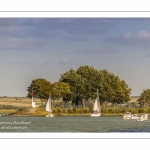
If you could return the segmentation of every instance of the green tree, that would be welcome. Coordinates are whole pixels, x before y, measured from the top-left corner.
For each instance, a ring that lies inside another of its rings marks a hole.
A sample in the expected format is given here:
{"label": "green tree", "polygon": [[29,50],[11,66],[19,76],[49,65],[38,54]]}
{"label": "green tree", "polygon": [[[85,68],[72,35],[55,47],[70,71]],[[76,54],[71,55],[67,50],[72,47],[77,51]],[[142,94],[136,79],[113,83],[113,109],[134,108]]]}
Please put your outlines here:
{"label": "green tree", "polygon": [[85,80],[84,87],[86,89],[84,94],[86,99],[86,100],[90,98],[93,99],[97,98],[96,97],[96,94],[95,94],[97,90],[97,89],[101,89],[102,87],[103,78],[103,74],[101,74],[98,70],[93,67],[91,67],[87,65],[83,66],[81,66],[77,69],[76,73],[80,75]]}
{"label": "green tree", "polygon": [[[103,82],[102,100],[104,98],[104,100],[103,101],[108,101],[108,102],[111,102],[112,104],[122,104],[122,103],[127,102],[130,100],[130,92],[131,92],[131,88],[128,87],[127,83],[124,80],[121,80],[120,78],[112,73],[109,73],[106,69],[105,70],[101,70],[103,74],[104,77],[104,82]],[[107,95],[105,96],[106,98],[104,98],[104,95]]]}
{"label": "green tree", "polygon": [[85,98],[85,94],[86,90],[84,84],[85,86],[85,81],[86,81],[82,76],[76,73],[77,72],[72,69],[69,70],[69,71],[61,75],[60,81],[63,82],[65,82],[69,84],[71,92],[71,94],[66,95],[65,99],[71,98],[71,100],[73,103],[74,101],[77,106],[81,100],[82,106],[84,105],[83,102],[84,100],[83,99]]}
{"label": "green tree", "polygon": [[50,91],[51,91],[51,83],[45,79],[39,78],[40,79],[36,79],[32,80],[31,84],[27,89],[28,93],[27,97],[31,98],[32,96],[32,90],[34,94],[34,97],[42,99],[41,100],[42,106],[43,108],[43,101],[48,99]]}
{"label": "green tree", "polygon": [[80,66],[76,71],[72,69],[69,71],[61,75],[60,81],[61,81],[65,82],[69,84],[72,95],[68,95],[68,98],[71,98],[73,102],[75,101],[77,105],[79,101],[90,99],[88,98],[95,99],[96,97],[96,90],[99,89],[100,95],[100,99],[101,103],[106,102],[110,102],[114,104],[120,104],[126,102],[130,100],[130,96],[131,88],[128,87],[127,83],[123,80],[122,80],[117,76],[112,73],[109,73],[106,69],[102,70],[98,70],[93,67],[91,67],[87,65],[83,66]]}
{"label": "green tree", "polygon": [[52,98],[54,99],[58,99],[58,104],[61,97],[63,98],[67,97],[65,96],[71,94],[69,85],[67,83],[61,82],[56,82],[54,83],[53,83],[51,87],[52,87],[51,90]]}
{"label": "green tree", "polygon": [[143,106],[144,106],[144,105],[149,107],[150,103],[150,89],[149,88],[144,90],[143,91],[137,101],[139,101],[137,102]]}

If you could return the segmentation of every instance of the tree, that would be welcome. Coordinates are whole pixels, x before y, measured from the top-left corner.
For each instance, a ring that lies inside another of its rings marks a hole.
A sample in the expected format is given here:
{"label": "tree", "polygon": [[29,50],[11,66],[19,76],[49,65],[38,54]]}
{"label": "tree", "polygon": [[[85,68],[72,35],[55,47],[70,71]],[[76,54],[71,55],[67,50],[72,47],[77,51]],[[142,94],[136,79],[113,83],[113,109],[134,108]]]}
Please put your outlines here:
{"label": "tree", "polygon": [[102,83],[101,85],[103,78],[102,79],[103,74],[100,73],[99,70],[98,70],[93,67],[91,67],[87,65],[84,66],[80,66],[77,70],[76,73],[80,75],[83,79],[84,77],[85,82],[84,86],[85,86],[84,88],[86,89],[84,95],[85,93],[85,96],[86,100],[90,98],[93,99],[97,98],[96,97],[96,94],[95,94],[97,90],[98,89],[102,88]]}
{"label": "tree", "polygon": [[40,98],[42,103],[42,108],[43,106],[43,100],[44,100],[48,99],[50,91],[51,91],[51,83],[45,79],[39,78],[40,79],[36,79],[32,80],[31,84],[27,89],[28,93],[27,97],[31,98],[32,96],[32,90],[34,94],[34,97],[39,98]]}
{"label": "tree", "polygon": [[100,99],[101,103],[106,102],[110,102],[114,104],[118,104],[126,102],[130,100],[130,96],[131,88],[128,87],[127,83],[123,80],[122,80],[117,76],[112,73],[109,73],[106,69],[102,70],[98,70],[93,67],[91,67],[87,65],[83,66],[80,66],[76,71],[72,69],[71,69],[67,72],[61,75],[60,81],[65,82],[69,84],[72,95],[68,95],[68,98],[72,98],[73,103],[75,101],[77,105],[79,103],[77,102],[84,100],[88,100],[89,98],[94,99],[96,98],[96,93],[97,89],[99,90],[100,94]]}
{"label": "tree", "polygon": [[54,99],[58,99],[58,104],[59,102],[59,101],[61,97],[64,98],[67,96],[65,95],[71,94],[69,85],[67,83],[61,82],[56,82],[52,84],[51,89],[52,98]]}
{"label": "tree", "polygon": [[[130,96],[131,88],[128,87],[127,83],[123,80],[122,80],[117,76],[112,73],[110,73],[105,69],[106,70],[101,70],[101,73],[102,71],[104,77],[103,86],[104,88],[103,93],[105,93],[109,99],[104,98],[103,102],[104,101],[107,101],[112,103],[113,104],[121,104],[125,102],[128,102],[130,100]],[[103,94],[101,95],[103,96]],[[103,97],[101,98],[103,99]]]}
{"label": "tree", "polygon": [[150,103],[150,89],[149,88],[144,90],[143,91],[140,96],[138,100],[137,100],[139,104],[144,105],[148,105],[149,107]]}
{"label": "tree", "polygon": [[69,71],[61,75],[60,81],[63,82],[65,82],[69,84],[71,92],[71,94],[66,95],[65,99],[66,98],[68,101],[68,98],[71,98],[71,101],[77,105],[78,105],[81,100],[82,106],[85,104],[83,104],[83,100],[85,97],[86,90],[84,84],[85,86],[85,79],[80,75],[76,73],[77,72],[72,69],[69,70]]}

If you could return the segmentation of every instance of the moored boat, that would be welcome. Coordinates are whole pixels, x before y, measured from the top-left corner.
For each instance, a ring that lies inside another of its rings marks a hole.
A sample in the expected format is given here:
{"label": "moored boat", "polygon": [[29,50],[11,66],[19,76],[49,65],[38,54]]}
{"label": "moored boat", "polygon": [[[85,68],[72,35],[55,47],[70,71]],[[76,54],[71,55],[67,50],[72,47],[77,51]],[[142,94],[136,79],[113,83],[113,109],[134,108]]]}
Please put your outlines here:
{"label": "moored boat", "polygon": [[97,89],[97,97],[95,101],[93,110],[91,114],[91,117],[97,117],[101,116],[101,111],[100,104],[99,93]]}
{"label": "moored boat", "polygon": [[52,113],[51,115],[52,110],[51,109],[51,99],[49,95],[49,98],[46,104],[46,111],[49,113],[45,116],[48,117],[54,117]]}
{"label": "moored boat", "polygon": [[148,114],[142,114],[142,116],[141,114],[137,120],[138,121],[144,121],[148,120]]}
{"label": "moored boat", "polygon": [[123,116],[123,119],[127,120],[132,119],[138,119],[140,117],[135,114],[131,114],[131,112],[125,112]]}

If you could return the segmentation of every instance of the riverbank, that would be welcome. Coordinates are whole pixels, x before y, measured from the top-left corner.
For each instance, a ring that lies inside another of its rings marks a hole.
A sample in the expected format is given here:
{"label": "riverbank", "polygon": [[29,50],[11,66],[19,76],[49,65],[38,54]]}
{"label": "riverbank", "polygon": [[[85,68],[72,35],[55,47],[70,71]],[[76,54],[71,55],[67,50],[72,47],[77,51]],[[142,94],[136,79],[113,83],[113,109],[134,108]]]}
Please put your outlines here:
{"label": "riverbank", "polygon": [[[91,110],[88,108],[53,108],[52,113],[55,116],[90,116]],[[121,116],[125,113],[123,112],[128,112],[126,111],[133,113],[131,114],[135,114],[139,115],[145,112],[142,109],[142,108],[127,109],[121,108],[102,108],[101,113],[102,111],[102,115],[100,116]],[[47,113],[44,108],[21,108],[23,109],[18,109],[18,110],[12,113],[7,114],[10,116],[46,116]],[[146,113],[150,114],[149,113],[149,108],[148,110]]]}

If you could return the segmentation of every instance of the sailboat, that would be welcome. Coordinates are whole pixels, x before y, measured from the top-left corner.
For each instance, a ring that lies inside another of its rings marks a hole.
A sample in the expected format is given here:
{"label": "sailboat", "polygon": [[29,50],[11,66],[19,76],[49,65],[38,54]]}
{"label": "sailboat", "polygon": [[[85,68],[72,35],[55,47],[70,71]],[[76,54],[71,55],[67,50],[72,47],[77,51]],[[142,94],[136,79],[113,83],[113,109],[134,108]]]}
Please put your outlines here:
{"label": "sailboat", "polygon": [[35,102],[33,100],[34,93],[32,89],[32,107],[35,108]]}
{"label": "sailboat", "polygon": [[46,108],[46,112],[47,112],[49,113],[45,116],[48,117],[53,117],[53,114],[51,114],[52,110],[51,109],[51,100],[50,95],[48,101],[47,99]]}
{"label": "sailboat", "polygon": [[149,114],[145,113],[145,97],[144,99],[144,113],[140,116],[139,117],[137,120],[137,121],[141,121],[148,120],[148,115]]}
{"label": "sailboat", "polygon": [[97,97],[94,103],[93,112],[92,110],[91,117],[97,117],[101,116],[101,113],[100,102],[98,88],[97,90]]}

